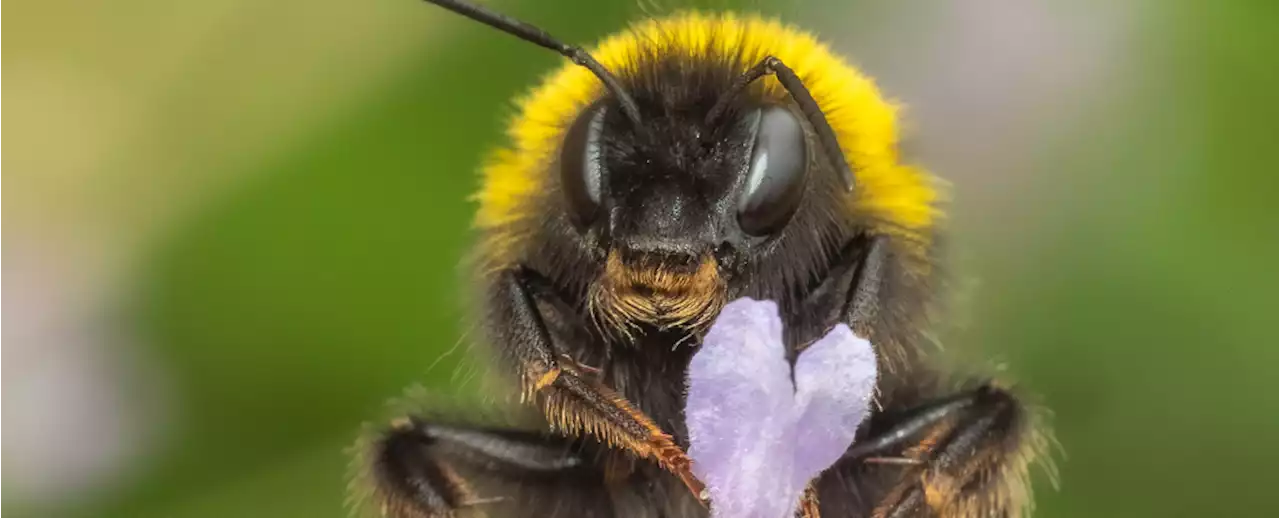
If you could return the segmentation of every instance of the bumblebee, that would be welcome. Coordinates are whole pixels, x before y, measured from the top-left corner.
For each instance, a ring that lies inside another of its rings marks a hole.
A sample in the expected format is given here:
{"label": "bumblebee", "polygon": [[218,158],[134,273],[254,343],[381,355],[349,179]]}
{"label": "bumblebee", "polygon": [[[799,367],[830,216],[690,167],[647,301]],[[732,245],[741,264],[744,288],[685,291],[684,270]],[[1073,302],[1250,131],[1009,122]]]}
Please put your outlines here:
{"label": "bumblebee", "polygon": [[571,60],[523,99],[508,131],[510,142],[488,157],[478,198],[476,265],[484,341],[540,421],[536,428],[452,421],[424,413],[402,416],[364,442],[358,467],[380,514],[396,518],[461,516],[694,517],[709,514],[700,482],[691,474],[683,412],[686,368],[706,329],[727,300],[745,297],[777,301],[792,355],[842,321],[876,345],[880,373],[874,410],[845,456],[811,484],[798,514],[812,517],[1017,516],[1029,509],[1028,466],[1045,448],[1036,413],[1009,389],[983,379],[958,380],[932,363],[926,334],[936,305],[940,194],[933,176],[899,156],[896,106],[883,98],[871,80],[802,31],[762,18],[686,13],[642,21],[587,50],[560,42],[536,27],[460,0],[428,0],[432,3],[555,52]]}

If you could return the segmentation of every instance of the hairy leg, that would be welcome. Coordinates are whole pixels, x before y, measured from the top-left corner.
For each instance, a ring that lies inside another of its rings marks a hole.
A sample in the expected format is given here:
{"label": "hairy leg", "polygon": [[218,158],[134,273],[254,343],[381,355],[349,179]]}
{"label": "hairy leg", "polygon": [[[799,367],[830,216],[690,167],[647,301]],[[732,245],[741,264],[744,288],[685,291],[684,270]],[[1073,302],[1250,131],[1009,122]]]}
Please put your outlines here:
{"label": "hairy leg", "polygon": [[562,357],[556,352],[549,331],[534,299],[534,292],[541,279],[537,273],[527,270],[501,272],[494,288],[489,320],[494,337],[510,360],[520,371],[523,391],[527,397],[536,400],[551,424],[558,432],[569,436],[590,435],[609,445],[626,450],[640,458],[652,459],[660,466],[678,477],[695,496],[701,493],[702,485],[691,473],[689,459],[673,439],[646,416],[613,390],[579,370],[577,365],[561,361]]}
{"label": "hairy leg", "polygon": [[1009,392],[987,384],[906,411],[883,413],[871,424],[872,433],[854,445],[821,484],[823,493],[842,497],[822,500],[824,513],[858,512],[879,518],[902,517],[953,517],[1019,516],[1029,502],[1027,468],[1037,455],[1043,453],[1045,445],[1028,410]]}
{"label": "hairy leg", "polygon": [[615,516],[600,468],[582,453],[581,444],[562,438],[531,431],[476,428],[429,422],[416,418],[399,418],[369,440],[362,455],[361,477],[376,514],[390,518],[437,518],[461,516]]}

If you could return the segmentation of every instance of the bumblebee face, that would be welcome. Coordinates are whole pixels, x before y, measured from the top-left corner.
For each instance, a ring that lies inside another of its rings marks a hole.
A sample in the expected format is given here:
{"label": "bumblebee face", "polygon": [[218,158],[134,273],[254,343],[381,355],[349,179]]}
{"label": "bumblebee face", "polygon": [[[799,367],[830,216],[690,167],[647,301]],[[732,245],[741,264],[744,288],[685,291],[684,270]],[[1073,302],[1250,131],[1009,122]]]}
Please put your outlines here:
{"label": "bumblebee face", "polygon": [[806,135],[800,119],[786,106],[755,105],[708,121],[706,110],[691,109],[649,118],[639,128],[603,101],[584,109],[566,133],[560,156],[561,184],[569,217],[595,255],[605,261],[602,278],[597,281],[597,307],[621,307],[624,318],[644,320],[663,325],[701,323],[719,309],[724,299],[725,278],[750,257],[752,251],[783,231],[802,202],[808,163]]}

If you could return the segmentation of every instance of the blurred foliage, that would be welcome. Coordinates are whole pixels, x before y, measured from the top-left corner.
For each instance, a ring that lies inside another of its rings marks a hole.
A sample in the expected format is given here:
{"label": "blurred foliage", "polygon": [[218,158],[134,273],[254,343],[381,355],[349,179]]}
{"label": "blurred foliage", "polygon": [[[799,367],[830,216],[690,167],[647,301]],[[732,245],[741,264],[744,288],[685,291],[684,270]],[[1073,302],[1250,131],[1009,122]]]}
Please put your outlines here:
{"label": "blurred foliage", "polygon": [[1276,83],[1276,70],[1269,65],[1276,25],[1262,19],[1276,14],[1274,4],[1253,10],[1240,5],[1208,4],[1161,10],[1141,44],[1146,68],[1170,73],[1143,75],[1105,127],[1091,128],[1060,152],[1061,163],[1045,166],[1092,176],[1099,200],[1093,210],[1071,215],[1068,224],[1027,257],[992,260],[985,279],[1001,278],[1004,288],[984,301],[986,335],[1055,411],[1057,434],[1066,451],[1060,493],[1042,492],[1039,502],[1046,516],[1267,516],[1277,510],[1270,498],[1270,437],[1275,432],[1272,360],[1276,360],[1275,331],[1270,329],[1272,261],[1270,211],[1276,206],[1268,191],[1276,178],[1269,145],[1276,129],[1260,115],[1276,104],[1269,91]]}
{"label": "blurred foliage", "polygon": [[[467,248],[476,168],[484,150],[499,140],[511,97],[561,61],[552,54],[424,8],[423,23],[458,23],[447,45],[420,49],[418,58],[338,122],[270,164],[163,240],[149,259],[136,314],[169,372],[180,413],[163,449],[122,491],[84,501],[75,515],[110,517],[343,516],[345,448],[363,421],[377,417],[384,401],[413,382],[445,387],[465,359],[456,353],[434,363],[462,337],[467,279],[458,266]],[[1040,484],[1039,516],[1270,516],[1270,437],[1276,431],[1270,389],[1275,334],[1269,326],[1271,262],[1270,186],[1276,177],[1270,146],[1276,4],[1206,3],[1154,7],[1141,35],[1153,72],[1126,92],[1103,123],[1072,129],[1038,164],[1048,176],[1083,176],[1075,186],[1095,191],[1099,199],[1012,253],[975,251],[969,272],[985,281],[972,326],[953,339],[1009,361],[1011,374],[1056,412],[1054,422],[1065,451],[1059,492]],[[508,7],[510,14],[536,20],[568,41],[589,41],[616,29],[638,12],[634,5],[581,1]],[[982,242],[982,221],[967,220],[956,242]]]}

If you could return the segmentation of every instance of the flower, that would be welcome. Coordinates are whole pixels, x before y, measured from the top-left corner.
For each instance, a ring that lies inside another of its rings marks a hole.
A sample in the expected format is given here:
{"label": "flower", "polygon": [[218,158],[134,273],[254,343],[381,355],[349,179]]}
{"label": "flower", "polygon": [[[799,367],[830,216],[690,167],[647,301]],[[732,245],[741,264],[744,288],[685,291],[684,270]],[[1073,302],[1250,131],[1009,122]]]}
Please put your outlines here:
{"label": "flower", "polygon": [[690,362],[685,413],[690,439],[689,453],[695,475],[708,486],[713,518],[791,518],[808,483],[840,458],[852,443],[859,423],[867,416],[877,377],[875,354],[869,341],[856,336],[845,324],[840,324],[801,353],[793,368],[788,362],[776,302],[741,298],[726,305]]}

